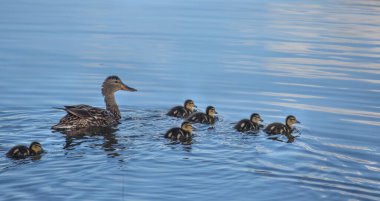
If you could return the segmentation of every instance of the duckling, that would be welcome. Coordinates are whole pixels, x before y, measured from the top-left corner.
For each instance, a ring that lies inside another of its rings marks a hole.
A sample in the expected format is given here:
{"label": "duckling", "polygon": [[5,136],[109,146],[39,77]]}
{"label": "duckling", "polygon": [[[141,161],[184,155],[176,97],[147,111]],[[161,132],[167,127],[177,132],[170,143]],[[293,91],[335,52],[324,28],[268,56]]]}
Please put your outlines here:
{"label": "duckling", "polygon": [[208,106],[206,109],[206,113],[198,112],[194,113],[187,118],[186,121],[192,122],[196,123],[209,124],[213,125],[215,123],[216,119],[215,115],[218,114],[213,106]]}
{"label": "duckling", "polygon": [[113,75],[106,78],[102,86],[102,93],[106,105],[106,109],[104,109],[82,104],[78,105],[66,106],[63,108],[58,108],[64,110],[68,113],[63,117],[58,124],[52,126],[52,129],[59,130],[73,130],[87,128],[101,128],[113,126],[119,123],[121,116],[119,108],[116,103],[114,93],[120,90],[128,91],[133,92],[137,91],[137,90],[128,86],[122,82],[118,76]]}
{"label": "duckling", "polygon": [[180,129],[179,127],[172,128],[167,131],[164,137],[167,138],[168,138],[174,141],[178,141],[185,142],[191,141],[192,137],[192,130],[193,128],[191,123],[187,121],[184,121],[181,125]]}
{"label": "duckling", "polygon": [[279,123],[277,122],[269,124],[264,130],[267,134],[280,134],[289,135],[292,133],[293,129],[293,125],[297,123],[301,123],[296,119],[296,117],[292,115],[290,115],[286,117],[285,124]]}
{"label": "duckling", "polygon": [[243,119],[238,122],[234,127],[237,131],[241,132],[245,132],[249,131],[253,132],[257,132],[260,130],[261,126],[259,123],[263,121],[258,113],[253,113],[250,117],[250,119]]}
{"label": "duckling", "polygon": [[23,159],[29,156],[33,156],[41,154],[43,150],[42,149],[42,145],[38,142],[32,142],[29,147],[29,148],[23,145],[19,145],[15,146],[8,151],[6,155],[11,158],[16,159]]}
{"label": "duckling", "polygon": [[184,106],[177,106],[172,108],[167,114],[169,116],[177,117],[182,118],[186,118],[190,116],[195,110],[195,109],[197,106],[195,105],[193,100],[192,100],[189,99],[184,102]]}

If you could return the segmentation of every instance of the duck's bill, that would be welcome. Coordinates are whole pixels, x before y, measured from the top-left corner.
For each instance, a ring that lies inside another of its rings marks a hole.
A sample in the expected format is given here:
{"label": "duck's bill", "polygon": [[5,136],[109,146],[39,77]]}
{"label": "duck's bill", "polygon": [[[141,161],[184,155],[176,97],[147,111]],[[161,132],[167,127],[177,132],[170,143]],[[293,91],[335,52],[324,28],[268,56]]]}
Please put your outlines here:
{"label": "duck's bill", "polygon": [[301,124],[301,122],[297,120],[296,119],[296,123]]}
{"label": "duck's bill", "polygon": [[260,118],[260,122],[263,122],[265,120],[261,119]]}
{"label": "duck's bill", "polygon": [[130,87],[124,84],[122,84],[121,87],[122,90],[133,92],[137,91],[137,89]]}

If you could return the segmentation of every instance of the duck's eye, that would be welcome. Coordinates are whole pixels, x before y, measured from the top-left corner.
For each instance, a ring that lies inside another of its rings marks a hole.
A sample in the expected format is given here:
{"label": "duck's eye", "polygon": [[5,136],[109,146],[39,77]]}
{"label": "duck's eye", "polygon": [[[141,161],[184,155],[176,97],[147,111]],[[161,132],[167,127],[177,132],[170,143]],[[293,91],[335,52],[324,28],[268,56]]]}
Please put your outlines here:
{"label": "duck's eye", "polygon": [[114,83],[119,83],[119,81],[117,80],[115,80]]}

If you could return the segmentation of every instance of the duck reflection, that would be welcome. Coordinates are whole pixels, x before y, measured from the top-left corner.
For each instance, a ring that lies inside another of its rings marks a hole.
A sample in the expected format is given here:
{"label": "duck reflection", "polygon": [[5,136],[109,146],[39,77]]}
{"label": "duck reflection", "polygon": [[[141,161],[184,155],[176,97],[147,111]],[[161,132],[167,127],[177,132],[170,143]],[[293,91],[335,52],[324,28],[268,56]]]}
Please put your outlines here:
{"label": "duck reflection", "polygon": [[[291,134],[280,134],[273,136],[275,135],[271,135],[269,134],[268,140],[269,139],[281,142],[292,143],[295,141],[296,136],[294,136]],[[285,137],[286,139],[283,138]]]}
{"label": "duck reflection", "polygon": [[[99,128],[95,129],[91,129],[70,131],[60,131],[61,133],[65,135],[65,143],[63,149],[70,150],[71,150],[80,145],[83,143],[87,143],[92,141],[96,141],[95,142],[92,146],[89,146],[93,148],[101,147],[106,153],[107,151],[107,155],[111,157],[115,157],[120,156],[120,154],[115,152],[118,149],[114,148],[119,145],[119,143],[117,139],[115,133],[120,129],[114,128]],[[103,137],[103,143],[100,144],[96,143],[100,140],[96,137]]]}
{"label": "duck reflection", "polygon": [[38,155],[36,155],[31,157],[31,160],[34,161],[40,160],[42,158],[42,154]]}
{"label": "duck reflection", "polygon": [[[192,147],[193,141],[189,142],[173,142],[165,143],[165,145],[173,150],[177,150],[178,152],[178,149],[181,149],[186,152],[190,152],[192,151]],[[182,145],[180,146],[177,145]]]}

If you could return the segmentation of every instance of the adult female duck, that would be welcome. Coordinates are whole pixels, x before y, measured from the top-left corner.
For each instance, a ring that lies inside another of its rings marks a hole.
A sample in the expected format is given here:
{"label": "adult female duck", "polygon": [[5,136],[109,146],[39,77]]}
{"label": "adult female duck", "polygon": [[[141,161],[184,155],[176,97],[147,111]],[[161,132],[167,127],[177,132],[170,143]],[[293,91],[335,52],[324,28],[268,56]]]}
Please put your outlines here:
{"label": "adult female duck", "polygon": [[66,111],[67,113],[60,121],[60,122],[52,127],[52,129],[59,130],[71,130],[87,128],[104,128],[112,126],[118,124],[121,117],[119,108],[116,103],[114,93],[120,90],[129,91],[133,92],[137,90],[128,86],[122,82],[118,76],[109,76],[103,83],[102,88],[102,92],[106,105],[106,109],[99,108],[81,104],[81,105],[64,106],[64,108],[59,108]]}

